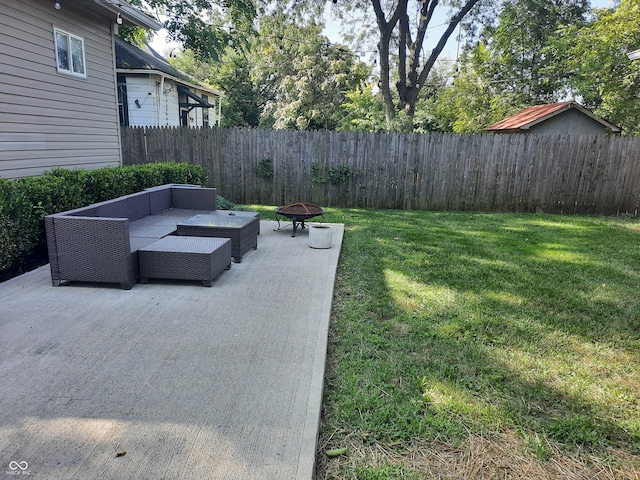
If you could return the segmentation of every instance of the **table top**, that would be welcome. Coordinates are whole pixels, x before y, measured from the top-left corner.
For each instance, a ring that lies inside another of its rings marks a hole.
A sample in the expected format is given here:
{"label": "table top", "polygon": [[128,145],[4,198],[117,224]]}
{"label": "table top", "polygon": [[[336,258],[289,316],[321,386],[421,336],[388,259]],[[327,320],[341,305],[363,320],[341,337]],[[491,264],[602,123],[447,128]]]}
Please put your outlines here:
{"label": "table top", "polygon": [[210,227],[233,228],[240,228],[246,226],[257,219],[253,216],[220,215],[199,214],[182,221],[177,224],[178,226],[199,227]]}

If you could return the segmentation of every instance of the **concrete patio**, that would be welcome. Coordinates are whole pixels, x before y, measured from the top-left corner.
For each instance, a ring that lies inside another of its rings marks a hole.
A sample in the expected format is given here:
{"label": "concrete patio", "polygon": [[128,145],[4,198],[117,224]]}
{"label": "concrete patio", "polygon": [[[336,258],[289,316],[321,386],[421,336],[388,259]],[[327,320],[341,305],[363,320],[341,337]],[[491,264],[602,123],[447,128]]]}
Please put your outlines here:
{"label": "concrete patio", "polygon": [[263,220],[257,248],[214,281],[210,289],[200,283],[152,280],[127,291],[115,287],[80,284],[52,288],[48,265],[0,285],[0,474],[54,479],[312,479],[313,473],[333,288],[344,228],[334,224],[332,249],[309,249],[308,230],[298,230],[297,238],[290,237],[291,230],[274,231],[277,223]]}

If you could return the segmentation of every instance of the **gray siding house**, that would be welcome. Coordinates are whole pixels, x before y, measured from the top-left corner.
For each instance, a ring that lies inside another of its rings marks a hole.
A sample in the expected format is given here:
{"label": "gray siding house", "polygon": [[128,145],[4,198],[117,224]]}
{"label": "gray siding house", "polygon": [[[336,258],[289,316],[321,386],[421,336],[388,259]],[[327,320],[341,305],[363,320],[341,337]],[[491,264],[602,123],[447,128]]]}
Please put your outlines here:
{"label": "gray siding house", "polygon": [[121,158],[114,48],[114,38],[119,22],[157,30],[161,24],[121,0],[112,2],[107,0],[0,0],[0,132],[0,177],[11,178],[38,175],[55,167],[90,169],[121,165]]}

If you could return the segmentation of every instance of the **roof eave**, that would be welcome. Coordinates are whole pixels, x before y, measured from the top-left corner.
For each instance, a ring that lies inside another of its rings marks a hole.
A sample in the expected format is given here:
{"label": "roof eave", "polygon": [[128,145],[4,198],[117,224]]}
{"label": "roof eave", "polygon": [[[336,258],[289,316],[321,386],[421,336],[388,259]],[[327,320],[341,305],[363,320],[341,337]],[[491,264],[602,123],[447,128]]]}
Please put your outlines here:
{"label": "roof eave", "polygon": [[92,0],[97,4],[109,11],[113,12],[117,16],[118,12],[124,20],[135,25],[148,29],[156,31],[160,30],[162,28],[162,24],[157,21],[143,12],[128,4],[119,0],[116,4],[109,0]]}
{"label": "roof eave", "polygon": [[515,129],[509,128],[510,129],[504,128],[492,128],[488,127],[483,130],[492,133],[523,133],[523,130],[518,128],[519,129]]}

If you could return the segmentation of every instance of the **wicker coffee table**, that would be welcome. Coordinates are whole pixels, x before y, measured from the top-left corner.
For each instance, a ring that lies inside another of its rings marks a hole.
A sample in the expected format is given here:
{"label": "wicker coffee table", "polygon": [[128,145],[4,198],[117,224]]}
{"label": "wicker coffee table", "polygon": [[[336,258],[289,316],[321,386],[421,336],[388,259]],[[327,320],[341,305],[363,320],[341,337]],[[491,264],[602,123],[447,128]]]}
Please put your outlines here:
{"label": "wicker coffee table", "polygon": [[149,278],[189,280],[201,280],[205,286],[212,287],[212,282],[223,270],[231,268],[231,240],[224,238],[214,238],[167,236],[138,250],[140,273],[140,283],[147,283]]}
{"label": "wicker coffee table", "polygon": [[244,216],[199,214],[177,224],[177,234],[182,236],[214,237],[231,239],[231,254],[236,263],[240,263],[244,254],[253,249],[257,249],[257,238],[259,230],[259,219],[254,216]]}

